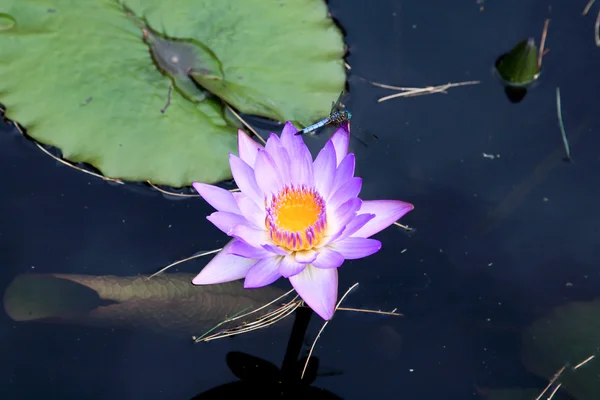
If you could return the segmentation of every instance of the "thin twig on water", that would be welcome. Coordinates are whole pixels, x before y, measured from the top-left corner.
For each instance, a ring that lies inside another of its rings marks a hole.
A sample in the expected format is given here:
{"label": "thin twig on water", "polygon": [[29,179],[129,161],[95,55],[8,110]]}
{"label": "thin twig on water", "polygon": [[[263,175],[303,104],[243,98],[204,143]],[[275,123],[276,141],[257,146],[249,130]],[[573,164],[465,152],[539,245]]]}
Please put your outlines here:
{"label": "thin twig on water", "polygon": [[553,390],[547,400],[551,400],[555,394],[560,388],[562,385],[562,383],[559,383]]}
{"label": "thin twig on water", "polygon": [[[236,327],[226,329],[210,336],[203,335],[199,337],[192,337],[196,343],[203,341],[206,342],[231,336],[237,335],[266,327],[282,320],[289,315],[299,307],[303,305],[303,301],[296,296],[292,300],[267,314],[266,314],[255,321],[250,323],[243,323]],[[395,309],[390,312],[375,310],[337,307],[336,311],[345,311],[369,313],[373,313],[381,315],[404,316],[400,313],[397,313]],[[293,289],[276,299],[264,305],[257,309],[242,315],[240,315],[222,322],[217,326],[220,326],[227,322],[231,322],[259,311],[278,301],[292,293]]]}
{"label": "thin twig on water", "polygon": [[[561,375],[566,368],[566,364],[554,375],[552,379],[545,388],[538,396],[535,400],[540,400],[543,396],[552,386]],[[595,355],[592,355],[587,358],[578,364],[572,368],[573,372],[582,367],[595,358]],[[558,383],[547,398],[547,400],[551,400],[556,393],[562,385],[562,383]]]}
{"label": "thin twig on water", "polygon": [[375,86],[387,89],[400,91],[401,92],[386,96],[378,99],[378,102],[383,102],[394,98],[403,97],[412,97],[421,95],[425,95],[437,93],[447,93],[447,89],[454,87],[479,84],[481,81],[471,81],[452,83],[436,86],[430,86],[422,88],[406,87],[402,87],[389,85],[371,81],[361,78],[364,80]]}
{"label": "thin twig on water", "polygon": [[562,116],[562,110],[561,103],[560,90],[558,86],[556,89],[556,95],[557,113],[559,124],[559,126],[564,146],[566,155],[566,160],[571,162],[571,154],[564,126]]}
{"label": "thin twig on water", "polygon": [[538,73],[541,69],[542,65],[542,59],[545,53],[544,50],[547,34],[550,19],[546,19],[545,21],[544,28],[542,33],[541,42],[538,55],[537,68],[538,66]]}
{"label": "thin twig on water", "polygon": [[591,355],[586,359],[578,364],[574,367],[573,366],[573,370],[576,370],[580,368],[589,362],[596,357],[594,356],[596,355]]}
{"label": "thin twig on water", "polygon": [[406,225],[401,224],[397,222],[394,222],[393,224],[405,230],[410,233],[414,232],[415,229],[410,227]]}
{"label": "thin twig on water", "polygon": [[595,37],[595,42],[596,46],[600,47],[600,10],[599,10],[595,23],[594,27]]}
{"label": "thin twig on water", "polygon": [[174,266],[185,262],[193,259],[216,253],[222,250],[222,248],[221,248],[213,250],[197,254],[170,264],[153,274],[146,278],[146,280],[149,280],[165,271]]}
{"label": "thin twig on water", "polygon": [[259,329],[265,328],[278,322],[284,319],[293,313],[297,308],[301,306],[302,301],[293,301],[277,309],[276,312],[270,313],[256,321],[251,323],[245,324],[240,327],[224,331],[214,335],[204,338],[206,342],[217,339],[228,337],[245,333]]}
{"label": "thin twig on water", "polygon": [[[328,324],[330,320],[327,320],[323,325],[318,332],[318,333],[310,348],[309,353],[302,371],[301,375],[301,379],[303,379],[305,373],[308,366],[309,361],[312,354],[315,346],[321,334],[325,328]],[[358,281],[346,291],[335,307],[334,312],[335,313],[345,298],[353,289],[359,285]]]}
{"label": "thin twig on water", "polygon": [[[598,13],[594,26],[594,38],[596,46],[600,46],[600,11],[599,9]],[[590,0],[585,7],[582,13],[583,16],[586,16],[594,3],[595,3],[595,0]]]}
{"label": "thin twig on water", "polygon": [[219,323],[199,337],[193,337],[193,340],[197,341],[201,341],[204,337],[216,329],[220,326],[231,321],[237,317],[237,316],[245,311],[251,307],[247,307],[242,310],[234,314],[231,318],[227,318],[223,321]]}
{"label": "thin twig on water", "polygon": [[545,388],[539,395],[535,400],[540,400],[542,397],[560,376],[563,372],[565,370],[566,366],[563,366],[553,377],[549,383]]}
{"label": "thin twig on water", "polygon": [[378,310],[361,309],[353,308],[339,307],[338,306],[337,311],[347,311],[358,312],[369,313],[373,313],[381,315],[404,316],[402,315],[404,314],[398,313],[394,310],[390,312],[389,312]]}
{"label": "thin twig on water", "polygon": [[[304,306],[304,303],[297,294],[293,299],[274,310],[269,312],[252,322],[243,322],[238,326],[226,329],[208,336],[208,334],[224,324],[246,317],[270,306],[293,293],[294,288],[270,302],[256,309],[244,314],[240,315],[244,310],[235,314],[233,317],[227,318],[200,336],[193,336],[192,338],[196,343],[214,340],[241,334],[267,327],[284,319],[293,313],[299,307]],[[336,311],[346,311],[372,313],[383,315],[402,316],[402,314],[396,312],[396,309],[390,312],[352,308],[343,308],[339,306],[344,298],[357,284],[351,287],[337,304]],[[324,329],[324,325],[320,332]]]}
{"label": "thin twig on water", "polygon": [[[257,312],[275,303],[291,294],[295,290],[293,289],[292,289],[287,292],[268,303],[248,313],[241,315],[238,317],[230,319],[230,321],[233,321],[237,319],[243,318],[247,316]],[[296,296],[292,301],[294,301],[298,297]]]}
{"label": "thin twig on water", "polygon": [[[237,327],[229,328],[209,336],[205,334],[200,337],[192,337],[196,344],[197,343],[202,341],[207,342],[209,341],[237,335],[259,329],[264,328],[282,320],[293,313],[296,309],[302,305],[302,301],[298,299],[297,294],[292,300],[287,303],[249,323],[243,323]],[[259,311],[287,296],[294,291],[293,289],[285,294],[253,311],[247,313],[224,321],[217,326],[219,326],[226,322],[230,322],[242,318]]]}
{"label": "thin twig on water", "polygon": [[589,1],[585,7],[582,13],[583,16],[586,16],[593,4],[594,4],[595,0],[589,0]]}

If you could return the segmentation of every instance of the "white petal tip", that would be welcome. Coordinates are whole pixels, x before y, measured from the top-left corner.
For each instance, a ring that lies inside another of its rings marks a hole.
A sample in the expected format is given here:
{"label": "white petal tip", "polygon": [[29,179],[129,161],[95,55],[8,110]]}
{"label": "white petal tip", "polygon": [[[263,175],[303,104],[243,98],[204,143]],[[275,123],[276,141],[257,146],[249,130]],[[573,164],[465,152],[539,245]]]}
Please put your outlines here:
{"label": "white petal tip", "polygon": [[192,284],[197,286],[202,285],[212,284],[210,282],[206,282],[205,278],[204,280],[200,275],[198,275],[192,280]]}
{"label": "white petal tip", "polygon": [[204,184],[200,182],[193,182],[192,185],[195,190],[199,193],[200,193],[205,184]]}
{"label": "white petal tip", "polygon": [[318,311],[313,309],[313,311],[323,319],[323,320],[328,321],[332,318],[335,312],[335,310],[322,310]]}

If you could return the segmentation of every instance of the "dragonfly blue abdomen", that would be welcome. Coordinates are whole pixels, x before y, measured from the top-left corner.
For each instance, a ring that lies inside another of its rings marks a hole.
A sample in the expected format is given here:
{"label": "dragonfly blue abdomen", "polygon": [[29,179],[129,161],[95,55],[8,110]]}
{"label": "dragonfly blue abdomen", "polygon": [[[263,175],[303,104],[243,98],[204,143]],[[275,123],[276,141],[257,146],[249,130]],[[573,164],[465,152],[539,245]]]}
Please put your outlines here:
{"label": "dragonfly blue abdomen", "polygon": [[296,133],[296,135],[303,134],[315,131],[320,128],[331,123],[330,118],[328,117],[314,124],[307,127]]}
{"label": "dragonfly blue abdomen", "polygon": [[349,120],[352,116],[350,112],[345,110],[341,111],[334,112],[324,119],[319,121],[314,124],[307,127],[296,133],[296,135],[305,134],[316,130],[327,125],[334,124],[337,126],[343,122]]}
{"label": "dragonfly blue abdomen", "polygon": [[[332,108],[329,116],[297,132],[296,135],[299,135],[313,132],[327,125],[333,124],[338,127],[343,123],[350,120],[352,116],[351,112],[344,109],[344,106],[341,101],[345,93],[342,91],[337,101],[332,104]],[[370,140],[361,139],[359,136],[351,134],[351,137],[361,142],[364,146],[368,146],[368,144],[379,139],[374,135],[370,135]]]}

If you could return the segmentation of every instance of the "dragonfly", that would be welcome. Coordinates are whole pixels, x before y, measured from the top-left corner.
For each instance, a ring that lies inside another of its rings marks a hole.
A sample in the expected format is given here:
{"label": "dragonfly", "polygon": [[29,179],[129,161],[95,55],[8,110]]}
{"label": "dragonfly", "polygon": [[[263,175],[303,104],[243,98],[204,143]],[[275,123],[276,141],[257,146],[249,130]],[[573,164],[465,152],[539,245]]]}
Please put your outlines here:
{"label": "dragonfly", "polygon": [[[296,135],[309,134],[315,134],[315,131],[327,125],[334,125],[338,128],[344,121],[348,121],[353,117],[350,111],[346,110],[342,100],[347,93],[343,90],[336,101],[332,103],[332,107],[329,116],[297,132]],[[360,142],[363,146],[367,147],[380,139],[377,136],[372,134],[366,134],[353,124],[351,136],[352,137]],[[361,133],[358,135],[354,132],[357,128]]]}

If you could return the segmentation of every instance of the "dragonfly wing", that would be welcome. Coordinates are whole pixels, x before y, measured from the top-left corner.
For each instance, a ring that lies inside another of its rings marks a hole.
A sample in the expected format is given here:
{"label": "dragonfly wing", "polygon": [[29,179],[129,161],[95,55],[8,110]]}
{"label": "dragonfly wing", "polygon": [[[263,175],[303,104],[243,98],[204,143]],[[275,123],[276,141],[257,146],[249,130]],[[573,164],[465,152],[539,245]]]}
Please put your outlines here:
{"label": "dragonfly wing", "polygon": [[338,99],[334,102],[332,102],[332,108],[330,114],[330,115],[335,113],[336,112],[343,110],[343,105],[342,100],[346,92],[342,91],[339,96]]}

